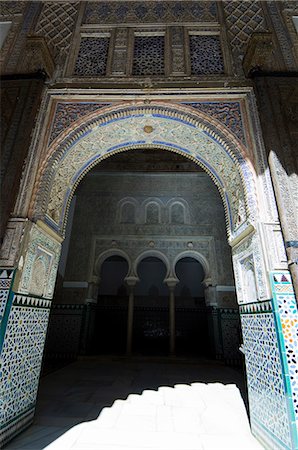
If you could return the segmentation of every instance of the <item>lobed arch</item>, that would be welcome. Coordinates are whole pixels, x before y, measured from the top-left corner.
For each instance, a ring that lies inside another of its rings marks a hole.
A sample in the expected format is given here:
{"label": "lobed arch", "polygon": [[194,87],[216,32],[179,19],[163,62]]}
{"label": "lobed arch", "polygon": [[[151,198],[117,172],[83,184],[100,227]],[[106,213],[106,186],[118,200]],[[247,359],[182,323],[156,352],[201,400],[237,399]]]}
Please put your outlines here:
{"label": "lobed arch", "polygon": [[128,271],[126,275],[126,278],[131,272],[132,266],[131,259],[127,253],[121,249],[113,248],[114,249],[110,249],[106,250],[99,255],[98,256],[95,261],[94,264],[93,268],[93,272],[96,276],[100,278],[102,265],[109,257],[116,256],[120,256],[124,258],[128,264]]}
{"label": "lobed arch", "polygon": [[169,260],[165,254],[157,250],[151,249],[143,252],[138,255],[135,259],[133,265],[133,271],[134,275],[138,277],[138,271],[137,273],[138,266],[142,260],[143,260],[149,257],[154,257],[160,260],[165,264],[166,270],[166,274],[165,279],[166,279],[170,276],[171,272],[171,265]]}
{"label": "lobed arch", "polygon": [[202,282],[206,285],[208,285],[212,284],[212,279],[209,262],[208,261],[202,254],[194,250],[187,250],[185,251],[180,253],[174,258],[173,263],[173,272],[174,276],[178,279],[177,275],[176,274],[176,266],[179,261],[184,258],[189,257],[194,259],[198,261],[202,266],[205,274],[204,278]]}
{"label": "lobed arch", "polygon": [[245,150],[242,144],[229,132],[205,114],[198,112],[190,112],[191,108],[174,105],[130,105],[111,108],[92,114],[76,129],[56,140],[49,149],[47,157],[39,170],[35,185],[29,214],[31,218],[45,220],[59,235],[64,233],[70,202],[76,188],[87,172],[104,159],[120,152],[144,148],[156,148],[178,153],[192,160],[208,173],[216,185],[224,203],[228,234],[230,238],[250,222],[254,222],[258,208],[255,187],[255,174],[251,163],[245,157]]}

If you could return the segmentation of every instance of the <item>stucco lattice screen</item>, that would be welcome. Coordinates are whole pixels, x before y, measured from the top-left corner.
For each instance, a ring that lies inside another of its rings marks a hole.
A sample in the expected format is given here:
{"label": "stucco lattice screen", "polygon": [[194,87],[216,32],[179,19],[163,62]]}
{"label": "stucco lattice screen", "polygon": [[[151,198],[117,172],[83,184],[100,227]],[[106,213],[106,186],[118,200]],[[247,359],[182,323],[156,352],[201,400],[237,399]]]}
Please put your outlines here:
{"label": "stucco lattice screen", "polygon": [[164,36],[135,36],[134,45],[133,71],[133,75],[164,75]]}
{"label": "stucco lattice screen", "polygon": [[213,36],[191,35],[190,38],[190,52],[191,70],[192,74],[198,75],[213,74],[219,74],[224,73],[224,63],[221,48],[220,40],[218,36]]}
{"label": "stucco lattice screen", "polygon": [[74,74],[80,76],[104,76],[106,72],[107,61],[109,44],[109,37],[83,37],[81,40],[79,51],[74,70]]}

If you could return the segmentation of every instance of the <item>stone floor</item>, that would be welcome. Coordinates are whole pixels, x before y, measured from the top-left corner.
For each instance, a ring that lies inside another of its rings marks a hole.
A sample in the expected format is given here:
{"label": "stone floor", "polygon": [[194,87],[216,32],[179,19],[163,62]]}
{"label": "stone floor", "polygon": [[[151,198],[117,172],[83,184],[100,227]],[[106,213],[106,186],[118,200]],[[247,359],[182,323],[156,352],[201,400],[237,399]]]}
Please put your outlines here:
{"label": "stone floor", "polygon": [[244,392],[243,380],[240,372],[216,363],[205,361],[142,359],[101,358],[80,360],[44,377],[41,382],[34,424],[8,445],[6,449],[94,450],[259,450],[263,448],[251,435],[245,406],[240,391]]}

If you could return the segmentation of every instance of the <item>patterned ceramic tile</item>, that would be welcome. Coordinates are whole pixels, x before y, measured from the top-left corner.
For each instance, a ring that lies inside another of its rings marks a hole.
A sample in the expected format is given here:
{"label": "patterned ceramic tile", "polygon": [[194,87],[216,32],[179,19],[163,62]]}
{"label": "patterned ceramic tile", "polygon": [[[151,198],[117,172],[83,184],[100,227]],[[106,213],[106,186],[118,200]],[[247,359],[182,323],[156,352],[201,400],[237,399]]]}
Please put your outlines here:
{"label": "patterned ceramic tile", "polygon": [[0,424],[2,426],[19,415],[34,407],[36,399],[44,344],[46,333],[49,314],[49,301],[17,295],[15,295],[9,318],[7,325],[4,343],[1,356],[1,370],[0,415]]}
{"label": "patterned ceramic tile", "polygon": [[288,414],[287,401],[287,395],[284,380],[281,356],[278,344],[278,336],[276,328],[274,314],[269,305],[267,301],[263,309],[257,304],[246,305],[241,308],[241,318],[246,365],[250,410],[252,429],[259,435],[259,429],[265,430],[268,436],[271,436],[271,444],[273,448],[293,448]]}
{"label": "patterned ceramic tile", "polygon": [[223,356],[226,364],[236,365],[241,364],[242,357],[239,350],[240,344],[240,328],[239,311],[235,309],[221,308],[219,309],[221,340],[222,339]]}
{"label": "patterned ceramic tile", "polygon": [[296,302],[291,279],[289,272],[272,272],[270,277],[272,286],[273,296],[273,303],[275,312],[277,319],[277,325],[280,338],[280,344],[283,354],[285,373],[290,377],[286,377],[287,385],[287,390],[289,397],[289,409],[292,409],[293,418],[298,425],[298,314]]}

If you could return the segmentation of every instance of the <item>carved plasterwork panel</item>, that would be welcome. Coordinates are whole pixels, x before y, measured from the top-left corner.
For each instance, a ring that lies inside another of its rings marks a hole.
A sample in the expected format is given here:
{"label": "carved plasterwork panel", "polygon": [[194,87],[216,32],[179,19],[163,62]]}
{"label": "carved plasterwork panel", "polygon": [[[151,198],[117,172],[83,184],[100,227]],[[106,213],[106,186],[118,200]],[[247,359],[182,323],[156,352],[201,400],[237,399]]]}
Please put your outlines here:
{"label": "carved plasterwork panel", "polygon": [[0,14],[0,18],[1,22],[11,22],[11,26],[4,42],[1,49],[1,62],[3,62],[3,67],[1,72],[5,72],[4,62],[9,56],[11,50],[13,46],[18,33],[22,25],[22,16],[24,13],[26,6],[26,2],[22,1],[15,2],[9,1],[1,2]]}
{"label": "carved plasterwork panel", "polygon": [[[5,64],[2,69],[4,73],[14,73],[15,71],[19,71],[18,66],[22,60],[23,55],[24,57],[24,46],[25,46],[27,37],[31,30],[35,19],[39,12],[40,8],[40,2],[5,2],[6,5],[15,3],[19,6],[12,6],[12,15],[2,16],[1,21],[12,20],[12,25],[8,34],[1,52],[1,59],[5,59]],[[5,14],[9,14],[9,7],[4,9]],[[2,1],[1,3],[1,10],[2,8]]]}
{"label": "carved plasterwork panel", "polygon": [[170,28],[171,52],[171,72],[174,76],[175,74],[179,75],[184,75],[186,70],[185,60],[184,41],[184,30],[182,26],[174,26]]}
{"label": "carved plasterwork panel", "polygon": [[61,103],[57,103],[54,118],[52,124],[51,131],[49,139],[49,144],[67,128],[74,122],[82,117],[87,115],[92,112],[100,109],[105,106],[110,105],[107,103],[89,103],[80,102],[82,103],[68,102]]}
{"label": "carved plasterwork panel", "polygon": [[88,2],[85,11],[82,23],[89,24],[132,23],[150,23],[181,22],[213,22],[217,20],[217,15],[216,2],[210,1],[182,1],[170,1],[156,2],[150,1],[146,2],[140,1],[130,1],[126,2],[122,1],[114,2]]}
{"label": "carved plasterwork panel", "polygon": [[23,248],[15,281],[13,288],[15,292],[22,294],[30,294],[45,298],[51,299],[53,295],[61,248],[61,244],[52,237],[48,235],[45,231],[35,224],[28,223]]}
{"label": "carved plasterwork panel", "polygon": [[228,30],[228,34],[232,50],[235,60],[235,65],[239,68],[241,66],[241,62],[246,50],[247,44],[253,32],[262,32],[267,31],[267,27],[262,7],[261,2],[256,2],[232,1],[224,1],[224,10],[226,18],[226,22]]}
{"label": "carved plasterwork panel", "polygon": [[79,2],[45,2],[42,11],[35,29],[36,34],[45,38],[49,46],[53,52],[55,58],[62,54],[66,55],[71,43],[71,39],[74,28],[79,6]]}
{"label": "carved plasterwork panel", "polygon": [[189,103],[184,103],[215,118],[221,122],[245,145],[246,145],[246,140],[241,111],[241,106],[239,102],[193,102]]}
{"label": "carved plasterwork panel", "polygon": [[238,303],[241,304],[249,303],[267,299],[270,297],[270,291],[267,281],[262,248],[259,235],[254,233],[234,247],[232,251],[233,257],[233,264]]}
{"label": "carved plasterwork panel", "polygon": [[43,38],[30,37],[32,38],[27,38],[26,45],[24,51],[25,58],[23,55],[20,61],[17,71],[21,73],[32,73],[40,71],[45,71],[50,77],[53,75],[55,66],[54,67],[54,62],[47,46]]}
{"label": "carved plasterwork panel", "polygon": [[128,48],[128,34],[129,28],[118,28],[115,30],[114,45],[112,62],[112,66],[111,70],[113,75],[124,75],[126,71],[127,60],[128,56],[127,54]]}
{"label": "carved plasterwork panel", "polygon": [[10,219],[7,225],[6,231],[1,249],[0,256],[0,267],[15,267],[19,254],[21,243],[22,238],[24,231],[26,220],[22,219]]}
{"label": "carved plasterwork panel", "polygon": [[[285,7],[287,5],[281,5],[287,2],[280,2],[270,1],[266,2],[267,6],[274,29],[282,55],[287,70],[297,70],[297,54],[295,59],[295,50],[293,50],[291,39],[289,39],[289,31],[287,22],[283,19],[280,7],[281,6]],[[296,40],[296,51],[297,49],[297,37]]]}
{"label": "carved plasterwork panel", "polygon": [[[61,229],[65,216],[67,199],[83,175],[102,158],[106,157],[113,152],[139,147],[152,147],[167,148],[185,155],[202,165],[211,176],[217,185],[225,203],[227,216],[229,224],[233,231],[248,219],[246,208],[246,199],[242,180],[240,163],[213,138],[209,136],[200,126],[188,123],[180,120],[143,113],[136,118],[135,115],[107,120],[103,123],[94,125],[85,136],[78,140],[65,150],[63,157],[58,163],[57,170],[52,179],[46,213],[51,224]],[[51,161],[48,167],[49,173],[53,170]],[[246,166],[243,160],[242,165]],[[246,176],[250,174],[246,171]],[[149,134],[146,130],[150,130]]]}

